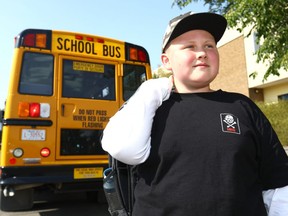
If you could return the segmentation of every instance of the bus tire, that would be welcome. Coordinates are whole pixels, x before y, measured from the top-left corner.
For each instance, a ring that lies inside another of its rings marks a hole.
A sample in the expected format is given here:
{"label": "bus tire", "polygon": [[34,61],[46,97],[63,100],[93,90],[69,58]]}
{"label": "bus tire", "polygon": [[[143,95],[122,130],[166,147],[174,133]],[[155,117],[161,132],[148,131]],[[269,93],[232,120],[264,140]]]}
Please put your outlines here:
{"label": "bus tire", "polygon": [[10,197],[5,197],[3,193],[3,185],[0,190],[1,194],[0,195],[0,209],[3,211],[12,211],[27,210],[32,209],[33,205],[34,197],[34,192],[33,188],[26,189],[20,190],[15,191],[15,195]]}

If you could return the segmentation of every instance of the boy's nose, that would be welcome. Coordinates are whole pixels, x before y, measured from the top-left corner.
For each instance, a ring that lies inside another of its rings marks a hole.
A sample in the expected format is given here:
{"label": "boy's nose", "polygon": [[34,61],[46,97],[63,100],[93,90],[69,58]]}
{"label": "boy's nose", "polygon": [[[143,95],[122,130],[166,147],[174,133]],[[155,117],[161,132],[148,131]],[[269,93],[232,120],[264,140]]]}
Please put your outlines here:
{"label": "boy's nose", "polygon": [[197,52],[197,56],[198,60],[200,58],[207,58],[207,55],[205,51],[203,50]]}

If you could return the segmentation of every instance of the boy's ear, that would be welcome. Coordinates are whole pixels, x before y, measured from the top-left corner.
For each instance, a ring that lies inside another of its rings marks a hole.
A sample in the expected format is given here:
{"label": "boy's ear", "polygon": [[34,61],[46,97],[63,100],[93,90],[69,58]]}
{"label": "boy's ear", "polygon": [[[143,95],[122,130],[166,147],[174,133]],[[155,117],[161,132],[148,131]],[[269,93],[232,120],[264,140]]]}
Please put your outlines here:
{"label": "boy's ear", "polygon": [[161,56],[161,60],[164,68],[168,70],[171,70],[171,66],[170,63],[169,58],[166,53],[162,53]]}

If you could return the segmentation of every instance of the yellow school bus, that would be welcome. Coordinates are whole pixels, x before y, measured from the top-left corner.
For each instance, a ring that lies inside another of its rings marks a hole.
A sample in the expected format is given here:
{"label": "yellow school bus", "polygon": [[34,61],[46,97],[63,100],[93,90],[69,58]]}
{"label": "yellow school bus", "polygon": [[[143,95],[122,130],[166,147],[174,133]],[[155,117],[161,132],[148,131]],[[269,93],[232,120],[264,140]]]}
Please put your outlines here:
{"label": "yellow school bus", "polygon": [[109,119],[119,108],[137,89],[142,82],[151,78],[151,70],[148,52],[141,46],[101,36],[70,32],[39,29],[25,29],[15,39],[15,47],[7,97],[2,119],[2,136],[0,158],[0,182],[1,186],[0,209],[6,211],[28,209],[33,206],[33,194],[37,189],[49,186],[56,191],[76,190],[95,191],[102,189],[102,172],[108,165],[108,157],[101,147],[100,140],[102,132]]}

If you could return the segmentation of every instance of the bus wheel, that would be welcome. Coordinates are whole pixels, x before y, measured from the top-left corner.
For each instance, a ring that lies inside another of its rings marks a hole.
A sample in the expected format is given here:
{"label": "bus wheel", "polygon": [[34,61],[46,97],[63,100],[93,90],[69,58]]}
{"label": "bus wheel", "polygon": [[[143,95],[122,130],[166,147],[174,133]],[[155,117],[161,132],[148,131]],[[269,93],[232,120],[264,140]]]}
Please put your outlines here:
{"label": "bus wheel", "polygon": [[14,196],[4,196],[3,190],[4,192],[4,187],[2,186],[0,190],[0,209],[3,211],[11,211],[28,210],[32,208],[33,206],[34,196],[34,192],[33,188],[26,189],[20,190],[15,191],[15,192]]}

